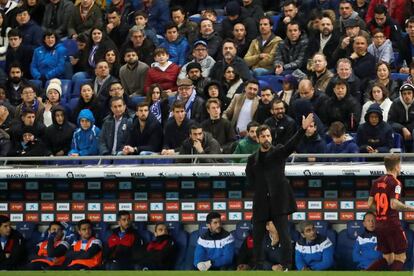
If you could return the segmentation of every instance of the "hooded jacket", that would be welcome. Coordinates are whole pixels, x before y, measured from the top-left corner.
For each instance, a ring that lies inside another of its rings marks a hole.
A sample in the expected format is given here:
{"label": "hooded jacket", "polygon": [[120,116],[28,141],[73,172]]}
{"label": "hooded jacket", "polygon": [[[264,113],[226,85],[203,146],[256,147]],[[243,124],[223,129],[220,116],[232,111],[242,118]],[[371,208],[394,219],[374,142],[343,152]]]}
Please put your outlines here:
{"label": "hooded jacket", "polygon": [[[74,132],[73,136],[71,149],[68,154],[76,153],[80,156],[97,155],[99,152],[98,144],[98,140],[100,132],[100,129],[94,125],[95,119],[92,113],[89,109],[84,109],[79,113],[77,123],[78,121],[78,129]],[[80,123],[80,119],[86,119],[91,122],[91,126],[86,130],[82,129]]]}
{"label": "hooded jacket", "polygon": [[[388,116],[388,122],[392,127],[395,132],[402,133],[402,128],[407,128],[411,132],[414,128],[414,104],[412,103],[408,105],[403,100],[401,93],[401,89],[399,98],[395,99],[392,104],[389,111]],[[413,94],[414,92],[414,86],[412,86]],[[409,84],[404,84],[405,86]]]}
{"label": "hooded jacket", "polygon": [[211,98],[208,92],[210,86],[214,85],[218,87],[219,93],[218,98],[221,102],[221,109],[222,111],[226,110],[226,109],[230,103],[230,99],[226,97],[226,95],[222,85],[219,81],[213,80],[211,80],[204,86],[203,95],[202,95],[206,102],[207,102],[207,100]]}
{"label": "hooded jacket", "polygon": [[136,116],[133,121],[132,128],[129,134],[127,141],[127,145],[137,148],[135,154],[139,154],[143,151],[159,152],[161,151],[163,135],[162,131],[162,127],[161,125],[154,115],[150,112],[146,120],[144,129],[141,132],[139,120]]}
{"label": "hooded jacket", "polygon": [[[67,114],[64,107],[58,105],[52,108],[52,118],[53,124],[46,128],[45,137],[45,142],[48,148],[54,156],[58,151],[63,151],[66,156],[70,149],[74,130],[76,129],[76,126],[68,121]],[[56,111],[60,111],[64,112],[64,121],[61,125],[56,122]],[[60,139],[56,139],[57,136]]]}
{"label": "hooded jacket", "polygon": [[169,60],[174,63],[180,66],[182,66],[186,63],[186,59],[189,51],[189,45],[187,39],[184,37],[178,37],[176,41],[172,42],[166,40],[159,46],[165,48],[169,54]]}
{"label": "hooded jacket", "polygon": [[62,44],[57,41],[53,47],[48,47],[44,42],[42,46],[35,49],[34,52],[32,62],[30,67],[32,76],[35,79],[40,79],[43,75],[46,79],[59,78],[63,78],[65,71],[65,61],[67,53],[66,49]]}
{"label": "hooded jacket", "polygon": [[[380,153],[388,153],[393,146],[393,131],[391,126],[387,123],[383,121],[382,110],[379,104],[375,103],[368,108],[365,117],[365,123],[359,126],[357,131],[356,142],[360,148],[360,152],[366,153],[368,145]],[[378,114],[379,118],[379,123],[374,126],[369,122],[369,115],[373,113]]]}

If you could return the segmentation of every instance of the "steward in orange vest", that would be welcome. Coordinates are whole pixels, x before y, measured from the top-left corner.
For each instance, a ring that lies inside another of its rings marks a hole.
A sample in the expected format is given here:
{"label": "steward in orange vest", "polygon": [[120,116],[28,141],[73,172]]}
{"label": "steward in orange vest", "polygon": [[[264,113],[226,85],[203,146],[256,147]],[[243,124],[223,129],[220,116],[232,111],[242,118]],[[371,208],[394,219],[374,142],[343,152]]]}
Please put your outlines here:
{"label": "steward in orange vest", "polygon": [[42,270],[63,265],[65,259],[65,255],[70,246],[64,239],[63,227],[60,222],[54,221],[49,224],[48,234],[48,239],[38,243],[37,248],[38,249],[37,254],[31,261],[27,266],[29,270]]}
{"label": "steward in orange vest", "polygon": [[66,256],[67,260],[66,261],[68,269],[74,270],[89,269],[95,269],[99,267],[102,263],[102,242],[98,239],[92,236],[92,224],[90,220],[86,219],[78,222],[78,232],[80,236],[79,240],[73,242],[71,249]]}

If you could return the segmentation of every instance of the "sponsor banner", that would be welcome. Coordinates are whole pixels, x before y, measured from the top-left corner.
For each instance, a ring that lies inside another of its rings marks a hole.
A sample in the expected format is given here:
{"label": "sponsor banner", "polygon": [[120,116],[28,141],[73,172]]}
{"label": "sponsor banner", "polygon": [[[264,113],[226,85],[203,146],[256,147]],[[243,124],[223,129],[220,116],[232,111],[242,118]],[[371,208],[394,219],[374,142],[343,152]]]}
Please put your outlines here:
{"label": "sponsor banner", "polygon": [[364,210],[368,209],[368,204],[367,200],[361,201],[363,200],[359,200],[355,202],[356,208],[358,210]]}
{"label": "sponsor banner", "polygon": [[206,220],[206,216],[207,218],[208,213],[197,213],[197,221],[200,222],[205,222]]}
{"label": "sponsor banner", "polygon": [[153,211],[162,211],[164,210],[163,203],[161,202],[153,202],[155,203],[150,203],[150,210]]}
{"label": "sponsor banner", "polygon": [[181,181],[181,189],[194,189],[195,187],[195,182],[193,181]]}
{"label": "sponsor banner", "polygon": [[406,179],[405,179],[404,183],[404,187],[406,188],[411,187],[409,188],[414,187],[414,178],[408,178]]}
{"label": "sponsor banner", "polygon": [[197,211],[210,211],[211,209],[211,203],[209,202],[201,201],[203,202],[198,202],[196,203],[196,207]]}
{"label": "sponsor banner", "polygon": [[8,188],[8,183],[6,182],[1,181],[0,184],[0,190],[7,190]]}
{"label": "sponsor banner", "polygon": [[352,201],[340,201],[340,208],[346,210],[350,210],[354,209],[354,202]]}
{"label": "sponsor banner", "polygon": [[340,197],[343,198],[352,198],[354,197],[353,192],[354,191],[348,190],[341,190],[340,193]]}
{"label": "sponsor banner", "polygon": [[25,221],[30,222],[39,222],[40,218],[39,219],[39,214],[37,213],[27,213],[24,215]]}
{"label": "sponsor banner", "polygon": [[297,209],[306,209],[306,201],[304,200],[296,200]]}
{"label": "sponsor banner", "polygon": [[129,181],[120,181],[118,185],[119,185],[119,190],[131,190],[132,188],[132,183]]}
{"label": "sponsor banner", "polygon": [[356,199],[367,199],[369,196],[369,191],[367,190],[357,190],[356,193]]}
{"label": "sponsor banner", "polygon": [[24,185],[23,184],[22,182],[11,182],[10,185],[9,189],[12,190],[23,190]]}
{"label": "sponsor banner", "polygon": [[405,212],[404,215],[404,219],[407,220],[414,220],[414,212]]}
{"label": "sponsor banner", "polygon": [[44,222],[51,222],[55,220],[55,217],[53,213],[49,213],[43,214],[42,212],[41,217],[41,221]]}
{"label": "sponsor banner", "polygon": [[194,213],[181,213],[181,221],[184,222],[192,222],[196,221],[196,214]]}
{"label": "sponsor banner", "polygon": [[338,202],[336,201],[324,201],[323,204],[324,207],[322,208],[331,210],[334,209],[338,209]]}
{"label": "sponsor banner", "polygon": [[239,210],[243,208],[243,204],[242,201],[229,201],[228,204],[228,209],[231,210]]}
{"label": "sponsor banner", "polygon": [[355,215],[356,220],[361,220],[362,221],[366,212],[356,212]]}
{"label": "sponsor banner", "polygon": [[321,198],[322,196],[322,191],[320,190],[309,190],[308,193],[308,197],[313,198]]}
{"label": "sponsor banner", "polygon": [[179,203],[177,202],[167,202],[166,204],[165,202],[165,207],[166,211],[179,211]]}
{"label": "sponsor banner", "polygon": [[70,214],[68,213],[57,213],[56,216],[57,221],[63,222],[70,221]]}
{"label": "sponsor banner", "polygon": [[50,202],[51,203],[41,203],[40,207],[41,211],[54,211],[55,209],[54,203]]}
{"label": "sponsor banner", "polygon": [[237,174],[233,171],[219,171],[218,174],[218,176],[223,177],[235,177],[236,175]]}
{"label": "sponsor banner", "polygon": [[173,190],[177,190],[179,187],[179,182],[175,180],[167,180],[165,183],[165,185],[166,189]]}
{"label": "sponsor banner", "polygon": [[0,212],[3,212],[8,211],[8,203],[0,203]]}
{"label": "sponsor banner", "polygon": [[101,203],[88,203],[87,208],[88,211],[100,211],[101,209]]}
{"label": "sponsor banner", "polygon": [[118,206],[118,210],[121,211],[121,210],[132,211],[132,203],[119,203]]}
{"label": "sponsor banner", "polygon": [[85,184],[87,183],[80,181],[76,181],[72,183],[72,189],[75,190],[84,190],[86,186]]}
{"label": "sponsor banner", "polygon": [[134,221],[140,222],[145,221],[145,222],[148,221],[148,214],[146,213],[142,213],[138,214],[135,214],[134,217]]}
{"label": "sponsor banner", "polygon": [[167,213],[166,216],[166,221],[173,222],[178,222],[179,220],[179,214],[177,213]]}
{"label": "sponsor banner", "polygon": [[24,217],[22,213],[19,213],[15,214],[10,214],[10,221],[13,222],[23,222],[23,219]]}
{"label": "sponsor banner", "polygon": [[144,192],[135,192],[134,195],[134,199],[137,200],[148,200],[148,193]]}
{"label": "sponsor banner", "polygon": [[340,220],[355,220],[355,214],[352,212],[340,212]]}
{"label": "sponsor banner", "polygon": [[324,191],[324,198],[329,199],[334,199],[338,198],[338,191],[334,190],[328,190]]}
{"label": "sponsor banner", "polygon": [[227,205],[226,202],[213,202],[213,210],[225,210],[227,209]]}
{"label": "sponsor banner", "polygon": [[242,197],[242,191],[229,191],[228,194],[228,198],[231,199],[241,199]]}
{"label": "sponsor banner", "polygon": [[224,191],[217,191],[213,192],[213,198],[216,199],[225,199],[226,197],[226,192]]}
{"label": "sponsor banner", "polygon": [[34,181],[27,181],[25,184],[25,189],[28,190],[38,190],[39,188],[39,183]]}
{"label": "sponsor banner", "polygon": [[244,220],[250,221],[251,220],[253,215],[252,216],[252,212],[244,212]]}
{"label": "sponsor banner", "polygon": [[101,188],[101,182],[95,181],[88,181],[87,184],[88,190],[100,190]]}
{"label": "sponsor banner", "polygon": [[71,194],[68,192],[57,192],[56,195],[56,200],[70,200],[70,198]]}
{"label": "sponsor banner", "polygon": [[39,193],[37,192],[25,192],[25,199],[28,200],[38,200],[39,198]]}
{"label": "sponsor banner", "polygon": [[213,181],[213,189],[225,189],[226,187],[226,181],[222,180],[215,180],[217,181]]}
{"label": "sponsor banner", "polygon": [[151,213],[150,216],[150,221],[153,222],[163,222],[164,220],[164,214],[160,213]]}
{"label": "sponsor banner", "polygon": [[297,212],[293,213],[291,217],[293,219],[291,220],[296,220],[300,221],[301,220],[305,220],[306,218],[306,213],[304,212]]}
{"label": "sponsor banner", "polygon": [[23,203],[19,202],[11,202],[10,205],[10,211],[13,212],[20,212],[24,211],[24,208]]}
{"label": "sponsor banner", "polygon": [[85,200],[85,193],[83,192],[76,192],[72,193],[72,199],[76,201],[81,201]]}
{"label": "sponsor banner", "polygon": [[112,213],[108,214],[103,214],[103,221],[106,222],[115,222],[116,220],[116,215],[115,213]]}
{"label": "sponsor banner", "polygon": [[414,206],[414,201],[405,201],[405,204],[409,206]]}
{"label": "sponsor banner", "polygon": [[166,192],[166,197],[165,195],[166,200],[179,200],[179,192]]}
{"label": "sponsor banner", "polygon": [[98,213],[89,213],[88,215],[87,213],[87,218],[93,222],[98,222],[102,221],[102,214]]}
{"label": "sponsor banner", "polygon": [[160,192],[150,192],[149,195],[150,199],[153,200],[163,200],[164,198],[164,194]]}
{"label": "sponsor banner", "polygon": [[86,217],[84,213],[73,213],[72,216],[72,221],[75,222],[85,219],[85,217]]}
{"label": "sponsor banner", "polygon": [[37,203],[25,203],[25,210],[30,212],[31,211],[38,211],[39,209],[39,204]]}
{"label": "sponsor banner", "polygon": [[253,208],[253,201],[244,201],[244,209],[247,210],[252,210]]}
{"label": "sponsor banner", "polygon": [[322,180],[320,179],[309,179],[308,182],[308,187],[311,188],[321,188],[322,186]]}
{"label": "sponsor banner", "polygon": [[73,202],[71,205],[72,212],[73,211],[85,211],[85,205],[87,204],[80,202]]}
{"label": "sponsor banner", "polygon": [[241,221],[242,219],[242,212],[229,212],[228,215],[228,219],[232,221]]}
{"label": "sponsor banner", "polygon": [[338,212],[325,212],[324,215],[324,220],[337,221],[339,216],[338,217]]}
{"label": "sponsor banner", "polygon": [[118,199],[121,200],[132,200],[133,197],[131,192],[127,192],[123,191],[125,192],[119,192],[119,194]]}
{"label": "sponsor banner", "polygon": [[104,202],[103,205],[103,211],[108,212],[116,212],[117,210],[116,203]]}
{"label": "sponsor banner", "polygon": [[292,179],[291,182],[292,187],[295,189],[299,189],[304,188],[306,187],[306,183],[305,179]]}
{"label": "sponsor banner", "polygon": [[181,210],[184,211],[194,211],[195,209],[195,203],[193,202],[182,202],[181,205]]}
{"label": "sponsor banner", "polygon": [[360,189],[363,188],[361,189],[366,188],[370,188],[370,183],[368,179],[357,179],[356,182],[356,188]]}
{"label": "sponsor banner", "polygon": [[211,185],[209,181],[197,181],[196,186],[198,187],[196,188],[200,190],[202,189],[207,190],[211,189]]}
{"label": "sponsor banner", "polygon": [[44,201],[53,201],[54,199],[54,193],[52,192],[41,192],[41,200]]}
{"label": "sponsor banner", "polygon": [[163,182],[159,181],[150,181],[149,184],[151,190],[159,190],[163,189]]}
{"label": "sponsor banner", "polygon": [[322,217],[322,212],[309,212],[308,215],[308,220],[322,220],[323,216]]}
{"label": "sponsor banner", "polygon": [[221,220],[224,222],[228,220],[227,215],[225,212],[220,212],[222,213],[219,212],[221,216]]}
{"label": "sponsor banner", "polygon": [[140,212],[147,212],[148,210],[148,203],[144,202],[138,202],[140,203],[135,203],[134,206],[134,210]]}
{"label": "sponsor banner", "polygon": [[117,183],[113,181],[104,181],[102,187],[104,191],[109,191],[116,190],[117,186]]}
{"label": "sponsor banner", "polygon": [[322,201],[308,201],[308,209],[312,210],[317,209],[322,209]]}

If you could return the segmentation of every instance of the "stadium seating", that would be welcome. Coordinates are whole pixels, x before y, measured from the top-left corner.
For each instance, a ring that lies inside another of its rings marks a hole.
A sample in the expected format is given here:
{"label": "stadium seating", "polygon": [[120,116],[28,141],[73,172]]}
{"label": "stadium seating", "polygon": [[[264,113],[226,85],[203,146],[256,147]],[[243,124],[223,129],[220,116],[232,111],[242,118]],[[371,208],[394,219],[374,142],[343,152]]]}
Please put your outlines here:
{"label": "stadium seating", "polygon": [[282,84],[281,79],[282,81],[283,77],[272,75],[263,75],[265,76],[261,76],[257,77],[257,79],[268,83],[274,92],[277,92],[281,90],[282,88]]}
{"label": "stadium seating", "polygon": [[73,83],[73,87],[72,92],[70,95],[70,98],[75,98],[80,96],[80,89],[83,84],[88,82],[92,82],[92,79],[81,79],[83,80],[76,81]]}
{"label": "stadium seating", "polygon": [[251,222],[247,221],[241,221],[236,224],[236,228],[232,233],[234,237],[235,241],[235,252],[238,252],[245,239],[249,234],[252,230],[252,226]]}
{"label": "stadium seating", "polygon": [[314,225],[316,229],[317,233],[319,233],[319,234],[329,238],[333,244],[335,249],[337,241],[337,235],[336,231],[332,229],[331,224],[327,221],[317,220],[319,221],[314,221]]}
{"label": "stadium seating", "polygon": [[272,27],[273,34],[276,30],[280,19],[280,15],[275,15],[271,17],[273,21],[273,29]]}
{"label": "stadium seating", "polygon": [[351,221],[347,223],[347,228],[341,231],[338,235],[338,239],[335,253],[337,269],[342,270],[356,270],[356,265],[353,261],[352,254],[353,248],[356,238],[360,235],[365,231],[363,226],[362,221]]}
{"label": "stadium seating", "polygon": [[197,243],[198,238],[204,233],[208,230],[206,223],[200,223],[199,226],[198,230],[193,231],[190,235],[188,245],[188,249],[187,249],[185,261],[184,266],[184,270],[194,270],[193,262],[194,260],[194,253]]}
{"label": "stadium seating", "polygon": [[404,269],[412,271],[413,270],[414,262],[413,250],[414,244],[414,231],[409,228],[409,224],[405,221],[401,221],[401,224],[406,236],[408,244],[408,247],[406,253],[406,257],[407,257],[406,261],[404,265]]}
{"label": "stadium seating", "polygon": [[26,244],[25,244],[28,254],[35,253],[34,250],[36,250],[36,246],[41,240],[41,234],[38,230],[38,224],[37,224],[30,222],[18,222],[16,225],[16,230],[18,230],[22,235],[26,241]]}
{"label": "stadium seating", "polygon": [[111,231],[109,226],[106,222],[100,221],[101,222],[93,223],[92,228],[96,238],[100,239],[101,240],[103,244],[107,243],[108,239],[111,234]]}
{"label": "stadium seating", "polygon": [[153,238],[154,236],[152,232],[148,231],[146,227],[146,223],[142,222],[135,222],[134,221],[133,226],[137,231],[138,233],[145,243],[146,243],[150,242]]}
{"label": "stadium seating", "polygon": [[170,235],[173,237],[176,243],[177,247],[177,252],[175,269],[178,270],[183,270],[185,267],[185,261],[186,253],[188,245],[189,234],[185,231],[184,232],[183,225],[179,222],[170,222],[166,223],[169,230]]}
{"label": "stadium seating", "polygon": [[401,73],[397,73],[393,72],[395,73],[391,73],[391,79],[394,80],[404,81],[408,78],[409,74]]}

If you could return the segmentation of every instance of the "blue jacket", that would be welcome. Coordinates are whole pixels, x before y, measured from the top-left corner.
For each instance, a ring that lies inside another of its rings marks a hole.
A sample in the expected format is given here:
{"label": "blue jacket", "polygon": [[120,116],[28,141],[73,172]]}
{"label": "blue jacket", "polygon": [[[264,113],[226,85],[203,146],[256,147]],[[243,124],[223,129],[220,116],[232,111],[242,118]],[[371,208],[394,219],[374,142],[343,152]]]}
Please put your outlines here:
{"label": "blue jacket", "polygon": [[187,39],[183,37],[179,37],[176,41],[172,42],[170,42],[167,40],[161,43],[160,47],[162,47],[166,49],[169,54],[169,61],[173,62],[180,66],[182,66],[186,63],[186,59],[188,54],[189,49],[189,45]]}
{"label": "blue jacket", "polygon": [[364,270],[370,266],[373,262],[382,257],[382,253],[376,250],[377,244],[377,238],[374,233],[366,231],[361,235],[356,238],[353,248],[353,261],[357,264],[357,268]]}
{"label": "blue jacket", "polygon": [[[346,141],[341,144],[338,145],[333,142],[331,142],[327,145],[325,154],[326,153],[359,153],[359,148],[355,142],[353,138],[349,137]],[[357,162],[360,160],[357,158],[329,158],[328,157],[327,162]]]}
{"label": "blue jacket", "polygon": [[[151,6],[148,10],[148,25],[156,30],[157,34],[164,34],[165,32],[165,26],[170,20],[170,10],[168,6],[164,0],[154,0]],[[137,10],[146,10],[142,2],[144,1],[140,0],[133,0],[132,3],[136,11]]]}
{"label": "blue jacket", "polygon": [[334,251],[334,247],[332,243],[328,238],[318,234],[315,240],[309,243],[303,238],[296,243],[295,252],[295,258],[296,266],[298,270],[302,270],[305,266],[313,270],[319,271],[322,270],[326,270],[330,268],[334,265],[334,257],[333,259]]}
{"label": "blue jacket", "polygon": [[[325,153],[326,147],[326,143],[324,139],[322,139],[318,132],[315,132],[312,136],[308,137],[309,136],[304,136],[299,144],[296,149],[297,153]],[[306,160],[305,160],[301,160],[299,161],[306,162]],[[322,160],[318,159],[316,160],[320,161]]]}
{"label": "blue jacket", "polygon": [[65,70],[65,60],[67,53],[66,49],[62,44],[58,43],[51,49],[43,45],[35,49],[30,69],[31,69],[31,74],[34,79],[40,79],[42,75],[46,77],[46,79],[59,78],[63,78]]}
{"label": "blue jacket", "polygon": [[[74,132],[73,136],[71,149],[69,155],[77,152],[80,156],[97,155],[99,152],[99,139],[100,129],[94,125],[95,119],[92,113],[89,109],[82,109],[78,116],[78,124],[79,128]],[[91,126],[88,130],[83,130],[80,126],[80,119],[86,119],[91,122]]]}
{"label": "blue jacket", "polygon": [[199,237],[194,254],[194,261],[193,263],[195,267],[200,262],[211,260],[212,264],[212,268],[218,268],[227,267],[231,265],[233,260],[234,254],[234,240],[233,235],[223,229],[219,234],[213,234],[209,231],[208,231]]}

